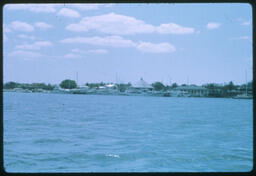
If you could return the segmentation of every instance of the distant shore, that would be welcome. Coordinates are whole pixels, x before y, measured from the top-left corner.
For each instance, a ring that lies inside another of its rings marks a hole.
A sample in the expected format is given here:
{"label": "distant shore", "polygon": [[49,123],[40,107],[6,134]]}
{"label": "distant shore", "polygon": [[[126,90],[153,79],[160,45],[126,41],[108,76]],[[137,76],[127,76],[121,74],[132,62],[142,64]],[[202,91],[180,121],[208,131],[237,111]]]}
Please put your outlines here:
{"label": "distant shore", "polygon": [[79,85],[73,80],[66,79],[62,81],[59,85],[54,85],[42,83],[34,83],[30,84],[24,83],[8,82],[3,85],[3,92],[18,92],[31,93],[35,92],[48,93],[71,94],[80,94],[103,95],[113,95],[136,96],[147,96],[170,97],[200,97],[231,98],[248,99],[252,99],[252,81],[246,84],[240,85],[234,85],[232,81],[227,84],[221,84],[211,83],[200,86],[192,84],[185,84],[179,85],[175,83],[169,85],[165,85],[161,82],[158,81],[151,84],[148,83],[141,78],[139,81],[134,84],[128,83],[102,83],[104,82],[96,83],[87,83],[83,85]]}
{"label": "distant shore", "polygon": [[250,96],[240,96],[242,97],[236,96],[232,97],[228,96],[229,97],[224,97],[218,96],[220,97],[208,96],[210,95],[206,96],[198,95],[199,96],[193,95],[195,96],[186,93],[184,94],[178,94],[172,95],[174,94],[170,91],[161,91],[141,92],[129,92],[110,91],[94,90],[92,91],[86,90],[81,91],[80,89],[71,90],[73,89],[51,90],[35,89],[32,91],[33,90],[23,89],[3,89],[3,92],[7,92],[24,93],[37,93],[56,94],[63,94],[90,95],[102,95],[121,96],[144,96],[163,97],[184,97],[188,98],[192,97],[205,98],[226,98],[245,99],[252,99],[253,97],[249,95]]}

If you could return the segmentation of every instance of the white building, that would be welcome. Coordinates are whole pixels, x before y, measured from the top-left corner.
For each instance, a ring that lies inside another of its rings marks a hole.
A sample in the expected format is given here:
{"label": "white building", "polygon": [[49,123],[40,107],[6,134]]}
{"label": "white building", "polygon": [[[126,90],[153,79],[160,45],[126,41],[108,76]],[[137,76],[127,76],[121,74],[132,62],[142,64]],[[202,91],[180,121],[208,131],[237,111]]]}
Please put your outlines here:
{"label": "white building", "polygon": [[129,88],[126,92],[129,93],[151,93],[153,89],[153,87],[149,84],[142,79],[144,78],[141,78],[141,79]]}
{"label": "white building", "polygon": [[174,89],[175,91],[179,91],[179,95],[182,96],[197,96],[195,97],[208,96],[209,94],[209,90],[207,88],[200,86],[194,86],[190,85],[192,86],[181,86]]}

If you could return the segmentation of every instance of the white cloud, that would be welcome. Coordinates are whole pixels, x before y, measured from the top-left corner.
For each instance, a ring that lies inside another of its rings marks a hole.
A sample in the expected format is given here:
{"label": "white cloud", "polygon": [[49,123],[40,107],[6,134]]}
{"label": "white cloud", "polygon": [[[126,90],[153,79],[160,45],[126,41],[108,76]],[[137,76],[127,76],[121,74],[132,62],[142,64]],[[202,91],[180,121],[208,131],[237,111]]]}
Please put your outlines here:
{"label": "white cloud", "polygon": [[81,10],[87,10],[85,11],[90,10],[96,10],[100,8],[98,7],[109,7],[113,5],[111,4],[91,4],[88,3],[84,4],[71,4],[71,6]]}
{"label": "white cloud", "polygon": [[13,21],[10,25],[11,28],[18,31],[26,32],[30,32],[34,31],[34,27],[31,25],[27,23],[19,21]]}
{"label": "white cloud", "polygon": [[31,44],[23,44],[22,45],[18,45],[17,44],[16,49],[32,50],[39,50],[40,48],[41,47]]}
{"label": "white cloud", "polygon": [[33,12],[37,12],[52,13],[56,11],[55,7],[57,6],[53,4],[9,4],[5,6],[8,10],[27,10]]}
{"label": "white cloud", "polygon": [[40,57],[43,55],[37,52],[26,51],[20,50],[16,50],[8,54],[8,56],[13,56],[26,59],[26,57],[31,58]]}
{"label": "white cloud", "polygon": [[8,41],[8,38],[6,34],[7,33],[11,32],[10,28],[6,25],[4,23],[3,26],[3,39],[5,42]]}
{"label": "white cloud", "polygon": [[75,48],[76,49],[72,49],[71,51],[76,53],[83,52],[79,49]]}
{"label": "white cloud", "polygon": [[6,33],[12,32],[11,31],[11,29],[5,24],[3,24],[3,32]]}
{"label": "white cloud", "polygon": [[251,24],[250,21],[245,21],[241,23],[241,25],[248,26]]}
{"label": "white cloud", "polygon": [[4,24],[3,26],[4,32],[11,32],[11,29],[10,28],[14,29],[13,30],[25,32],[30,32],[34,31],[34,27],[35,26],[36,27],[42,29],[48,29],[53,27],[53,26],[43,22],[38,22],[34,23],[34,25],[29,24],[25,22],[19,21],[14,21],[9,24],[10,25],[6,25]]}
{"label": "white cloud", "polygon": [[194,33],[199,34],[202,32],[199,30],[198,30]]}
{"label": "white cloud", "polygon": [[8,41],[8,38],[6,34],[4,32],[3,37],[4,42],[5,41]]}
{"label": "white cloud", "polygon": [[34,42],[33,44],[26,44],[18,45],[17,44],[16,49],[31,50],[38,50],[42,48],[43,47],[47,47],[52,46],[52,43],[48,41],[36,41],[38,42]]}
{"label": "white cloud", "polygon": [[23,34],[18,35],[19,38],[27,39],[34,40],[37,38],[35,36],[31,36]]}
{"label": "white cloud", "polygon": [[239,25],[249,26],[251,24],[250,20],[247,21],[242,18],[237,18],[236,20],[241,24]]}
{"label": "white cloud", "polygon": [[249,36],[240,36],[242,37],[238,37],[237,39],[248,40],[250,39]]}
{"label": "white cloud", "polygon": [[63,8],[58,12],[58,16],[59,15],[67,17],[76,18],[80,17],[80,15],[77,11],[67,8]]}
{"label": "white cloud", "polygon": [[120,47],[133,47],[137,44],[130,40],[124,39],[122,37],[118,36],[108,36],[106,37],[81,37],[69,38],[59,41],[62,43],[85,43],[93,45],[105,46]]}
{"label": "white cloud", "polygon": [[168,43],[161,43],[155,44],[148,42],[140,42],[136,47],[138,50],[143,52],[150,53],[167,53],[176,51],[176,48],[172,45]]}
{"label": "white cloud", "polygon": [[49,41],[37,41],[39,42],[35,42],[34,45],[41,47],[45,47],[52,46],[52,43]]}
{"label": "white cloud", "polygon": [[86,54],[87,53],[100,54],[104,54],[108,53],[108,50],[104,49],[97,49],[87,50],[83,50],[75,48],[75,49],[70,50],[74,53]]}
{"label": "white cloud", "polygon": [[[176,51],[176,49],[172,44],[168,43],[158,43],[156,44],[148,42],[141,42],[137,43],[130,40],[125,39],[119,36],[109,36],[107,37],[91,37],[85,38],[87,37],[81,37],[69,38],[59,41],[62,43],[69,43],[71,44],[76,43],[85,44],[83,43],[94,45],[102,46],[119,47],[132,47],[137,49],[142,52],[153,53],[167,53]],[[107,51],[101,49],[97,50],[82,51],[82,50],[75,48],[77,49],[72,49],[72,52],[77,53],[86,53],[84,52],[91,53],[106,53]]]}
{"label": "white cloud", "polygon": [[94,50],[90,50],[86,51],[89,53],[98,54],[107,54],[108,52],[108,50],[104,49],[95,49]]}
{"label": "white cloud", "polygon": [[82,55],[71,53],[69,53],[63,56],[66,58],[80,58],[81,56]]}
{"label": "white cloud", "polygon": [[109,13],[104,15],[88,17],[83,18],[79,23],[69,24],[71,25],[66,26],[66,29],[69,30],[79,32],[85,32],[91,30],[95,30],[99,32],[116,35],[125,35],[129,34],[146,33],[151,33],[156,32],[164,34],[189,34],[194,33],[195,30],[192,28],[184,27],[174,23],[162,24],[159,26],[154,26],[150,24],[146,24],[144,21],[136,19],[133,17],[121,15],[113,13]]}
{"label": "white cloud", "polygon": [[162,34],[191,34],[195,32],[196,31],[192,28],[184,27],[174,23],[169,23],[167,24],[162,24],[158,27],[157,28],[157,32],[161,33]]}
{"label": "white cloud", "polygon": [[247,41],[252,42],[252,37],[246,36],[241,36],[239,37],[234,37],[229,39],[232,40],[249,40]]}
{"label": "white cloud", "polygon": [[78,24],[71,24],[66,27],[66,29],[73,31],[83,31],[94,30],[105,33],[112,34],[116,34],[121,35],[125,34],[146,33],[152,33],[154,30],[154,26],[146,24],[143,21],[135,19],[135,18],[127,16],[115,14],[116,13],[110,13],[110,14],[88,17],[83,18]]}
{"label": "white cloud", "polygon": [[206,28],[210,30],[219,28],[221,24],[216,22],[209,22],[206,27],[208,27]]}
{"label": "white cloud", "polygon": [[35,26],[36,27],[37,27],[41,29],[48,29],[53,27],[53,26],[43,22],[38,22],[34,24]]}

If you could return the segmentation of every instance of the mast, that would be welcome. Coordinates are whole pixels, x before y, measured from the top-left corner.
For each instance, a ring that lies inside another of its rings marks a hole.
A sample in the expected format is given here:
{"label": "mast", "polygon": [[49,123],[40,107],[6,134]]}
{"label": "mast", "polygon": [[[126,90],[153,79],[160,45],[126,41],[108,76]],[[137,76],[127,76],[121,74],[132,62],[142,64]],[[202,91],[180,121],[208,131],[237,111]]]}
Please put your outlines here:
{"label": "mast", "polygon": [[78,72],[76,72],[76,80],[78,86]]}
{"label": "mast", "polygon": [[246,96],[248,94],[247,87],[247,70],[245,70],[245,74],[246,86]]}
{"label": "mast", "polygon": [[118,84],[118,77],[116,72],[116,84]]}

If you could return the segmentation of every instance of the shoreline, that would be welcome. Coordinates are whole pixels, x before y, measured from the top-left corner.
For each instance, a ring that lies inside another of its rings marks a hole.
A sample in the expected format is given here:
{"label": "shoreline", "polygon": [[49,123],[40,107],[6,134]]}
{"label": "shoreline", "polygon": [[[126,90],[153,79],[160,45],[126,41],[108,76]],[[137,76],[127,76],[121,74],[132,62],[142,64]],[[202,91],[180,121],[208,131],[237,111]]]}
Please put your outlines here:
{"label": "shoreline", "polygon": [[154,97],[177,98],[217,98],[234,99],[248,99],[252,100],[254,98],[252,97],[248,98],[244,98],[226,97],[222,97],[204,96],[168,96],[163,96],[164,92],[158,93],[145,94],[135,93],[99,93],[94,92],[94,93],[89,92],[85,93],[71,92],[63,92],[45,91],[31,91],[27,90],[17,91],[13,90],[3,89],[2,92],[4,93],[8,92],[15,93],[32,93],[49,94],[63,94],[80,95],[95,95],[112,96],[131,96],[138,97],[136,96],[145,97]]}

